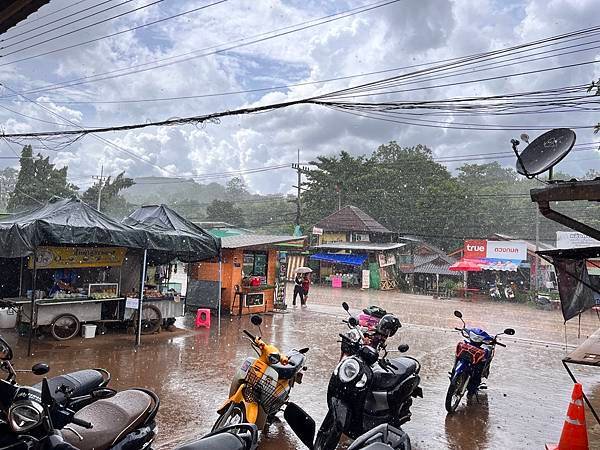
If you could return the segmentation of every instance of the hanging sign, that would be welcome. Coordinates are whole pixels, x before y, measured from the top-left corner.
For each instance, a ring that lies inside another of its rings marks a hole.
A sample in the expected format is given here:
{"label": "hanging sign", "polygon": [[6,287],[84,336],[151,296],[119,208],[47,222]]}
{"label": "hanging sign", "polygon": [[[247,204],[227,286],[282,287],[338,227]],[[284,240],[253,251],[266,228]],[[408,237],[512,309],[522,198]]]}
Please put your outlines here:
{"label": "hanging sign", "polygon": [[378,256],[379,267],[384,267],[394,265],[396,264],[396,258],[394,254],[387,254],[381,253]]}
{"label": "hanging sign", "polygon": [[600,246],[600,241],[594,239],[582,233],[573,231],[557,231],[556,247],[560,249],[578,248],[587,247],[596,247]]}
{"label": "hanging sign", "polygon": [[527,259],[527,243],[519,241],[501,241],[479,240],[466,240],[464,246],[464,258],[469,259],[491,259],[514,260],[522,261]]}
{"label": "hanging sign", "polygon": [[139,307],[139,299],[137,298],[126,297],[126,303],[125,307],[129,309],[133,309],[137,310]]}
{"label": "hanging sign", "polygon": [[323,235],[323,228],[313,227],[312,232],[313,235]]}
{"label": "hanging sign", "polygon": [[[126,252],[126,248],[114,247],[38,247],[36,254],[36,267],[40,269],[67,268],[100,267],[115,266],[121,266],[123,262]],[[28,263],[28,268],[33,269],[33,260],[30,256]]]}

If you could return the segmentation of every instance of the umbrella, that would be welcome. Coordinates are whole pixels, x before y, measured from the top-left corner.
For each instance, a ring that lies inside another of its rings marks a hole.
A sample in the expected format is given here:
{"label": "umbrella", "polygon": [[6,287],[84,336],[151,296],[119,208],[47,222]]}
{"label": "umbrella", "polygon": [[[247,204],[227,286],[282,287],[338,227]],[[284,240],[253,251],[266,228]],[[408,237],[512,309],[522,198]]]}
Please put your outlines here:
{"label": "umbrella", "polygon": [[298,267],[295,271],[295,272],[300,274],[311,273],[314,271],[308,267]]}
{"label": "umbrella", "polygon": [[477,272],[482,271],[481,262],[477,260],[462,259],[448,268],[452,271],[456,271]]}

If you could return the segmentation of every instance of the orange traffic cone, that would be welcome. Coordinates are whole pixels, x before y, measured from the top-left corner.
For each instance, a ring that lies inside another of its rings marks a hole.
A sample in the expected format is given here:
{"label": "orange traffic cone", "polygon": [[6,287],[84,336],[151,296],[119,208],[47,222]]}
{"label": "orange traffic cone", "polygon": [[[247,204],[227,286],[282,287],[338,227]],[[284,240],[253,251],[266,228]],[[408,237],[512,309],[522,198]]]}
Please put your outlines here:
{"label": "orange traffic cone", "polygon": [[588,450],[589,448],[583,401],[582,384],[576,383],[573,390],[572,399],[569,405],[561,436],[558,445],[554,444],[546,444],[546,450]]}

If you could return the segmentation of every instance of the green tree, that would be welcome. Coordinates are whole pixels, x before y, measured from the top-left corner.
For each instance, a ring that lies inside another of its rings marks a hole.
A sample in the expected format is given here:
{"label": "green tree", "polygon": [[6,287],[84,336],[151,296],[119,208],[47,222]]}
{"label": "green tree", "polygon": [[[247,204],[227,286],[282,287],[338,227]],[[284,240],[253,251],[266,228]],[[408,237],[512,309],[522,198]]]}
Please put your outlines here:
{"label": "green tree", "polygon": [[227,182],[226,187],[225,195],[227,200],[232,201],[239,201],[249,196],[250,195],[243,179],[239,177],[234,177]]}
{"label": "green tree", "polygon": [[[123,217],[132,211],[135,208],[120,194],[122,190],[129,188],[135,184],[134,180],[125,176],[123,171],[114,178],[108,177],[104,183],[101,192],[101,211],[106,213],[115,217]],[[81,199],[89,205],[96,207],[98,199],[98,195],[101,181],[89,187],[82,195]]]}
{"label": "green tree", "polygon": [[32,146],[25,146],[22,151],[20,162],[20,169],[14,189],[8,202],[8,210],[13,212],[27,209],[38,206],[55,196],[66,198],[75,195],[78,188],[67,181],[67,167],[56,169],[54,164],[49,162],[49,157],[44,158],[40,153],[34,159]]}
{"label": "green tree", "polygon": [[0,212],[6,212],[7,210],[8,202],[16,184],[19,171],[11,167],[7,167],[7,168],[0,170]]}
{"label": "green tree", "polygon": [[215,199],[208,205],[206,210],[207,214],[207,221],[217,221],[226,222],[235,226],[241,227],[245,226],[243,211],[232,202],[219,200]]}

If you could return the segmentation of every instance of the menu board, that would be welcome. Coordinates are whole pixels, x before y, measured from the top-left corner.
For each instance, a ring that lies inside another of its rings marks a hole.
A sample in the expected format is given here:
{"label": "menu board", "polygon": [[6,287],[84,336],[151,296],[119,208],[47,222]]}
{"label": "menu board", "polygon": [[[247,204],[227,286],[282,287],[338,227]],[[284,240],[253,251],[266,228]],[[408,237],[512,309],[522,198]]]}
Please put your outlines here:
{"label": "menu board", "polygon": [[279,305],[285,304],[286,287],[287,279],[287,254],[284,252],[280,252],[278,260],[278,268],[276,284],[276,296],[275,303]]}

